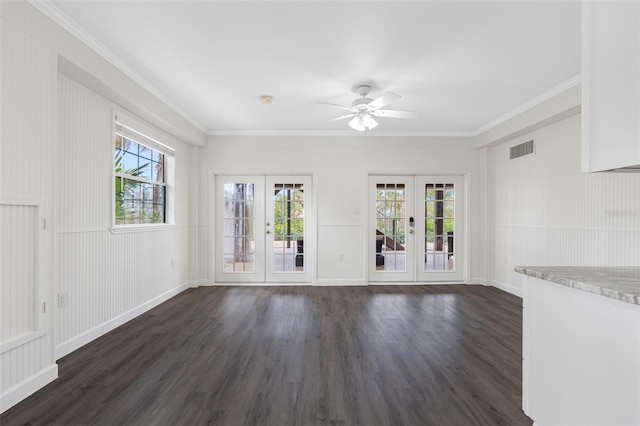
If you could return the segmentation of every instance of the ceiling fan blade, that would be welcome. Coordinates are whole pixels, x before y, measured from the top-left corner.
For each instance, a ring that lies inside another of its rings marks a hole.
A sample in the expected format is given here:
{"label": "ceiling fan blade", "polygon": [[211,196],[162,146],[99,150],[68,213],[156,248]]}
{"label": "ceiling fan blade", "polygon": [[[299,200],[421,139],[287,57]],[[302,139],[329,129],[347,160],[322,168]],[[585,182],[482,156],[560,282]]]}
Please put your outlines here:
{"label": "ceiling fan blade", "polygon": [[379,109],[381,110],[376,110],[371,112],[371,114],[377,117],[390,118],[405,118],[409,119],[417,117],[417,112],[413,111],[409,111],[391,110]]}
{"label": "ceiling fan blade", "polygon": [[336,108],[348,111],[351,111],[353,107],[349,107],[335,104],[326,102],[321,102],[317,104],[319,104],[328,105],[333,107]]}
{"label": "ceiling fan blade", "polygon": [[388,104],[401,98],[401,96],[396,94],[392,92],[387,92],[370,102],[367,106],[370,110],[376,110],[383,107]]}
{"label": "ceiling fan blade", "polygon": [[335,118],[329,120],[323,121],[323,123],[336,121],[348,118],[354,117],[358,114],[351,113],[353,114],[349,114],[345,115]]}

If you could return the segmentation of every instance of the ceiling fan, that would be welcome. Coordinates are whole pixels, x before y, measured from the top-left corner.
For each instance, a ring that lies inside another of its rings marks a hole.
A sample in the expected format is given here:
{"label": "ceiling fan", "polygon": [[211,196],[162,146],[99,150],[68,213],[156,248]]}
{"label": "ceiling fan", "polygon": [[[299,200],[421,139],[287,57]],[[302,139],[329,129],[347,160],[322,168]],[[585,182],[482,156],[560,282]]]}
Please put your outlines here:
{"label": "ceiling fan", "polygon": [[413,118],[415,113],[411,111],[388,110],[382,108],[388,104],[401,98],[401,96],[391,92],[387,92],[375,99],[371,99],[367,97],[371,90],[371,86],[366,84],[361,84],[354,89],[361,97],[353,101],[351,107],[344,106],[325,102],[321,103],[343,110],[349,111],[350,113],[327,121],[328,122],[351,118],[348,125],[355,130],[360,131],[370,130],[376,127],[378,124],[374,117],[397,118]]}

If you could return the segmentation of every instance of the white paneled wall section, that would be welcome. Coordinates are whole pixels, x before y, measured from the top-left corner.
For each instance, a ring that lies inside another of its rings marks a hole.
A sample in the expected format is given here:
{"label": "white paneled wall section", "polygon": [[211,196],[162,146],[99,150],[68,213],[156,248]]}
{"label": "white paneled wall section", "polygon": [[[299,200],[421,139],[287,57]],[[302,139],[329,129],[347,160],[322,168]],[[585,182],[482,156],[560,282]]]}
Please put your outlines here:
{"label": "white paneled wall section", "polygon": [[[512,270],[517,265],[634,266],[640,265],[640,173],[610,173],[588,174],[580,172],[580,116],[576,115],[552,125],[489,149],[488,162],[492,244],[487,247],[493,250],[490,283],[518,294],[521,293],[521,280]],[[532,139],[535,144],[535,154],[509,161],[509,147]]]}
{"label": "white paneled wall section", "polygon": [[[196,273],[188,270],[198,246],[188,238],[197,230],[197,215],[190,214],[190,183],[197,183],[197,175],[189,165],[195,157],[197,149],[182,142],[204,144],[206,138],[200,131],[98,54],[35,8],[30,2],[0,2],[1,82],[0,205],[22,199],[38,206],[37,217],[48,224],[38,231],[39,254],[36,265],[39,293],[26,292],[13,283],[21,278],[19,268],[2,270],[2,304],[32,298],[37,309],[46,306],[39,332],[18,342],[14,337],[32,326],[12,309],[2,309],[0,321],[15,328],[3,329],[0,356],[0,412],[5,410],[57,377],[56,357],[65,354],[166,299],[187,286]],[[113,108],[131,112],[172,136],[170,143],[176,150],[175,191],[175,225],[164,230],[117,234],[111,232],[113,165]],[[3,228],[17,230],[31,220],[27,214],[17,217],[3,206]],[[15,249],[24,243],[24,232],[2,234],[2,251]],[[60,62],[76,73],[77,81],[58,74]],[[56,296],[61,293],[68,295],[67,306],[58,308]],[[77,82],[93,85],[90,90]],[[31,266],[24,262],[23,271]]]}
{"label": "white paneled wall section", "polygon": [[38,330],[39,315],[44,309],[40,302],[38,281],[39,275],[39,244],[41,225],[39,218],[40,205],[21,203],[10,204],[3,201],[0,205],[0,232],[2,236],[0,243],[0,274],[3,284],[1,291],[0,307],[4,315],[0,330],[0,341],[2,345],[2,352],[6,351],[8,347],[16,345],[7,345],[8,342],[13,342]]}
{"label": "white paneled wall section", "polygon": [[[171,192],[176,198],[176,226],[128,233],[113,233],[111,229],[112,220],[113,162],[113,111],[117,106],[69,78],[60,75],[58,79],[59,105],[59,139],[57,177],[58,199],[56,215],[58,219],[56,246],[58,261],[56,294],[67,294],[68,305],[57,310],[55,334],[56,356],[62,356],[121,323],[123,314],[127,318],[150,300],[164,300],[184,288],[189,280],[187,271],[188,235],[188,174],[181,172],[176,178],[175,187]],[[176,152],[177,170],[189,170],[189,147],[176,141],[171,144]]]}
{"label": "white paneled wall section", "polygon": [[[53,317],[51,308],[45,312],[41,332],[17,344],[15,338],[26,335],[27,329],[35,329],[28,319],[34,312],[32,307],[27,313],[20,310],[26,305],[35,304],[39,309],[44,302],[51,306],[53,283],[52,265],[53,239],[50,225],[46,231],[33,224],[35,216],[53,221],[52,207],[54,196],[53,174],[54,170],[56,123],[55,118],[56,98],[56,55],[53,51],[3,19],[1,25],[0,47],[2,68],[0,86],[1,93],[0,200],[3,204],[2,250],[17,255],[16,250],[21,250],[23,255],[33,255],[35,247],[29,248],[25,232],[36,234],[42,247],[36,259],[12,259],[3,255],[2,288],[3,308],[0,314],[3,332],[0,357],[0,410],[4,410],[57,376],[57,367],[54,362],[52,337],[50,326]],[[24,286],[33,286],[35,277],[39,277],[39,292],[25,291]],[[33,200],[39,205],[37,214],[27,201],[14,203],[16,199]],[[13,302],[25,305],[7,308]],[[12,207],[6,205],[5,200],[11,200]]]}

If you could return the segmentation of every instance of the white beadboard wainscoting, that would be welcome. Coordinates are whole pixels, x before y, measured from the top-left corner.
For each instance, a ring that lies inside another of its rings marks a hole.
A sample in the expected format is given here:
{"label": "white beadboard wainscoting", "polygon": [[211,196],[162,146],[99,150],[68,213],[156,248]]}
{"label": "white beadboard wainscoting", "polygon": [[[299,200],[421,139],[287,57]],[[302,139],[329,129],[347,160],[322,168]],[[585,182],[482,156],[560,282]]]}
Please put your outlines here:
{"label": "white beadboard wainscoting", "polygon": [[[486,249],[491,250],[488,283],[521,295],[521,278],[513,270],[514,266],[531,265],[556,266],[564,265],[581,266],[640,266],[640,173],[599,173],[589,174],[580,172],[580,114],[489,149],[487,169],[488,176],[490,223],[487,232],[490,237]],[[536,153],[509,161],[509,147],[533,139]]]}
{"label": "white beadboard wainscoting", "polygon": [[176,218],[176,224],[128,232],[112,232],[113,210],[113,114],[121,107],[64,75],[58,76],[58,152],[56,217],[57,221],[56,244],[57,271],[55,295],[66,295],[67,305],[56,310],[55,332],[56,358],[63,356],[183,290],[189,286],[188,259],[188,192],[190,147],[167,135],[167,140],[162,141],[174,147],[177,172],[174,185],[167,188],[168,196],[176,198],[167,208],[173,206],[175,210],[168,216]]}
{"label": "white beadboard wainscoting", "polygon": [[[51,325],[53,320],[52,297],[53,281],[52,264],[53,240],[52,235],[56,124],[56,53],[5,20],[4,16],[0,26],[1,98],[0,197],[2,221],[1,239],[2,255],[0,267],[2,307],[0,318],[2,333],[0,357],[0,411],[4,411],[58,376],[54,358]],[[44,230],[44,220],[49,222]]]}
{"label": "white beadboard wainscoting", "polygon": [[[184,143],[204,144],[206,138],[202,132],[90,48],[39,11],[30,2],[0,2],[1,24],[1,114],[0,197],[3,221],[2,253],[17,249],[28,233],[20,232],[32,218],[27,214],[14,212],[19,199],[26,206],[35,201],[42,224],[38,236],[41,247],[34,272],[39,280],[39,293],[24,293],[29,276],[23,271],[35,268],[26,261],[15,263],[7,256],[2,257],[2,304],[12,304],[12,309],[3,308],[0,313],[3,333],[1,346],[0,411],[4,411],[57,377],[56,359],[176,294],[195,282],[196,272],[188,269],[198,265],[189,258],[197,257],[197,246],[189,238],[197,231],[197,215],[190,213],[190,183],[197,183],[197,175],[189,165],[198,153],[195,148]],[[173,210],[175,224],[162,230],[117,234],[111,232],[113,204],[113,113],[115,109],[129,112],[167,136],[176,151],[176,167]],[[43,309],[40,326],[34,328],[24,315],[31,312],[19,309],[19,305],[33,302],[36,310]],[[66,295],[66,307],[58,307],[58,294]],[[13,262],[15,268],[5,268],[4,262]]]}

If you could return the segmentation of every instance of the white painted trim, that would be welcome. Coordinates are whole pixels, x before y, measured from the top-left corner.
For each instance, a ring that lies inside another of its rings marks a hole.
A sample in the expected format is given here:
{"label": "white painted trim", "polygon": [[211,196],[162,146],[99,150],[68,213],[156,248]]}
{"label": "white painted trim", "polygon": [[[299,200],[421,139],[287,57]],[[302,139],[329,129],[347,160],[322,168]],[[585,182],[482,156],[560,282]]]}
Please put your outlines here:
{"label": "white painted trim", "polygon": [[148,232],[167,231],[174,230],[178,229],[178,226],[173,224],[147,224],[125,225],[115,225],[109,229],[112,234],[128,233],[139,232]]}
{"label": "white painted trim", "polygon": [[213,286],[213,284],[207,279],[197,279],[199,280],[191,281],[190,282],[190,288],[207,287]]}
{"label": "white painted trim", "polygon": [[473,137],[477,136],[531,109],[581,83],[581,75],[579,74],[566,81],[508,112],[493,120],[481,126],[471,133]]}
{"label": "white painted trim", "polygon": [[380,282],[369,282],[368,285],[373,286],[428,286],[451,285],[468,285],[463,281],[452,281],[440,280],[438,281],[400,281],[396,282],[392,281]]}
{"label": "white painted trim", "polygon": [[50,1],[44,0],[29,0],[27,1],[80,41],[118,69],[128,77],[145,89],[203,133],[206,133],[205,127],[191,116],[181,107],[173,101],[154,85],[136,71],[118,56],[101,43],[73,20],[65,14]]}
{"label": "white painted trim", "polygon": [[285,130],[209,130],[207,133],[208,136],[300,136],[325,136],[358,137],[455,137],[470,137],[474,136],[474,132],[470,131],[378,131],[360,132],[352,130],[335,130],[331,131],[311,130],[307,131],[297,130],[293,131]]}
{"label": "white painted trim", "polygon": [[508,284],[504,283],[494,280],[488,280],[488,285],[492,286],[509,293],[518,297],[523,298],[524,292],[523,294],[523,290]]}
{"label": "white painted trim", "polygon": [[313,284],[309,282],[213,282],[208,286],[215,287],[287,287],[306,286],[310,286]]}
{"label": "white painted trim", "polygon": [[31,341],[42,337],[45,333],[45,329],[39,329],[3,342],[0,342],[0,354],[7,352],[15,348],[23,345]]}
{"label": "white painted trim", "polygon": [[319,279],[314,283],[311,284],[314,286],[367,286],[368,284],[364,277],[359,279]]}
{"label": "white painted trim", "polygon": [[58,365],[54,363],[35,374],[8,389],[0,395],[0,413],[4,412],[37,391],[51,382],[58,378]]}
{"label": "white painted trim", "polygon": [[481,278],[472,278],[468,284],[474,285],[478,285],[489,286],[497,288],[501,290],[509,293],[518,297],[523,298],[524,293],[522,289],[519,289],[511,285],[506,284],[495,280],[489,280]]}
{"label": "white painted trim", "polygon": [[157,306],[175,296],[191,286],[189,280],[178,286],[173,289],[153,298],[146,302],[95,327],[75,337],[57,345],[55,348],[55,359],[57,360],[65,356],[96,339]]}

